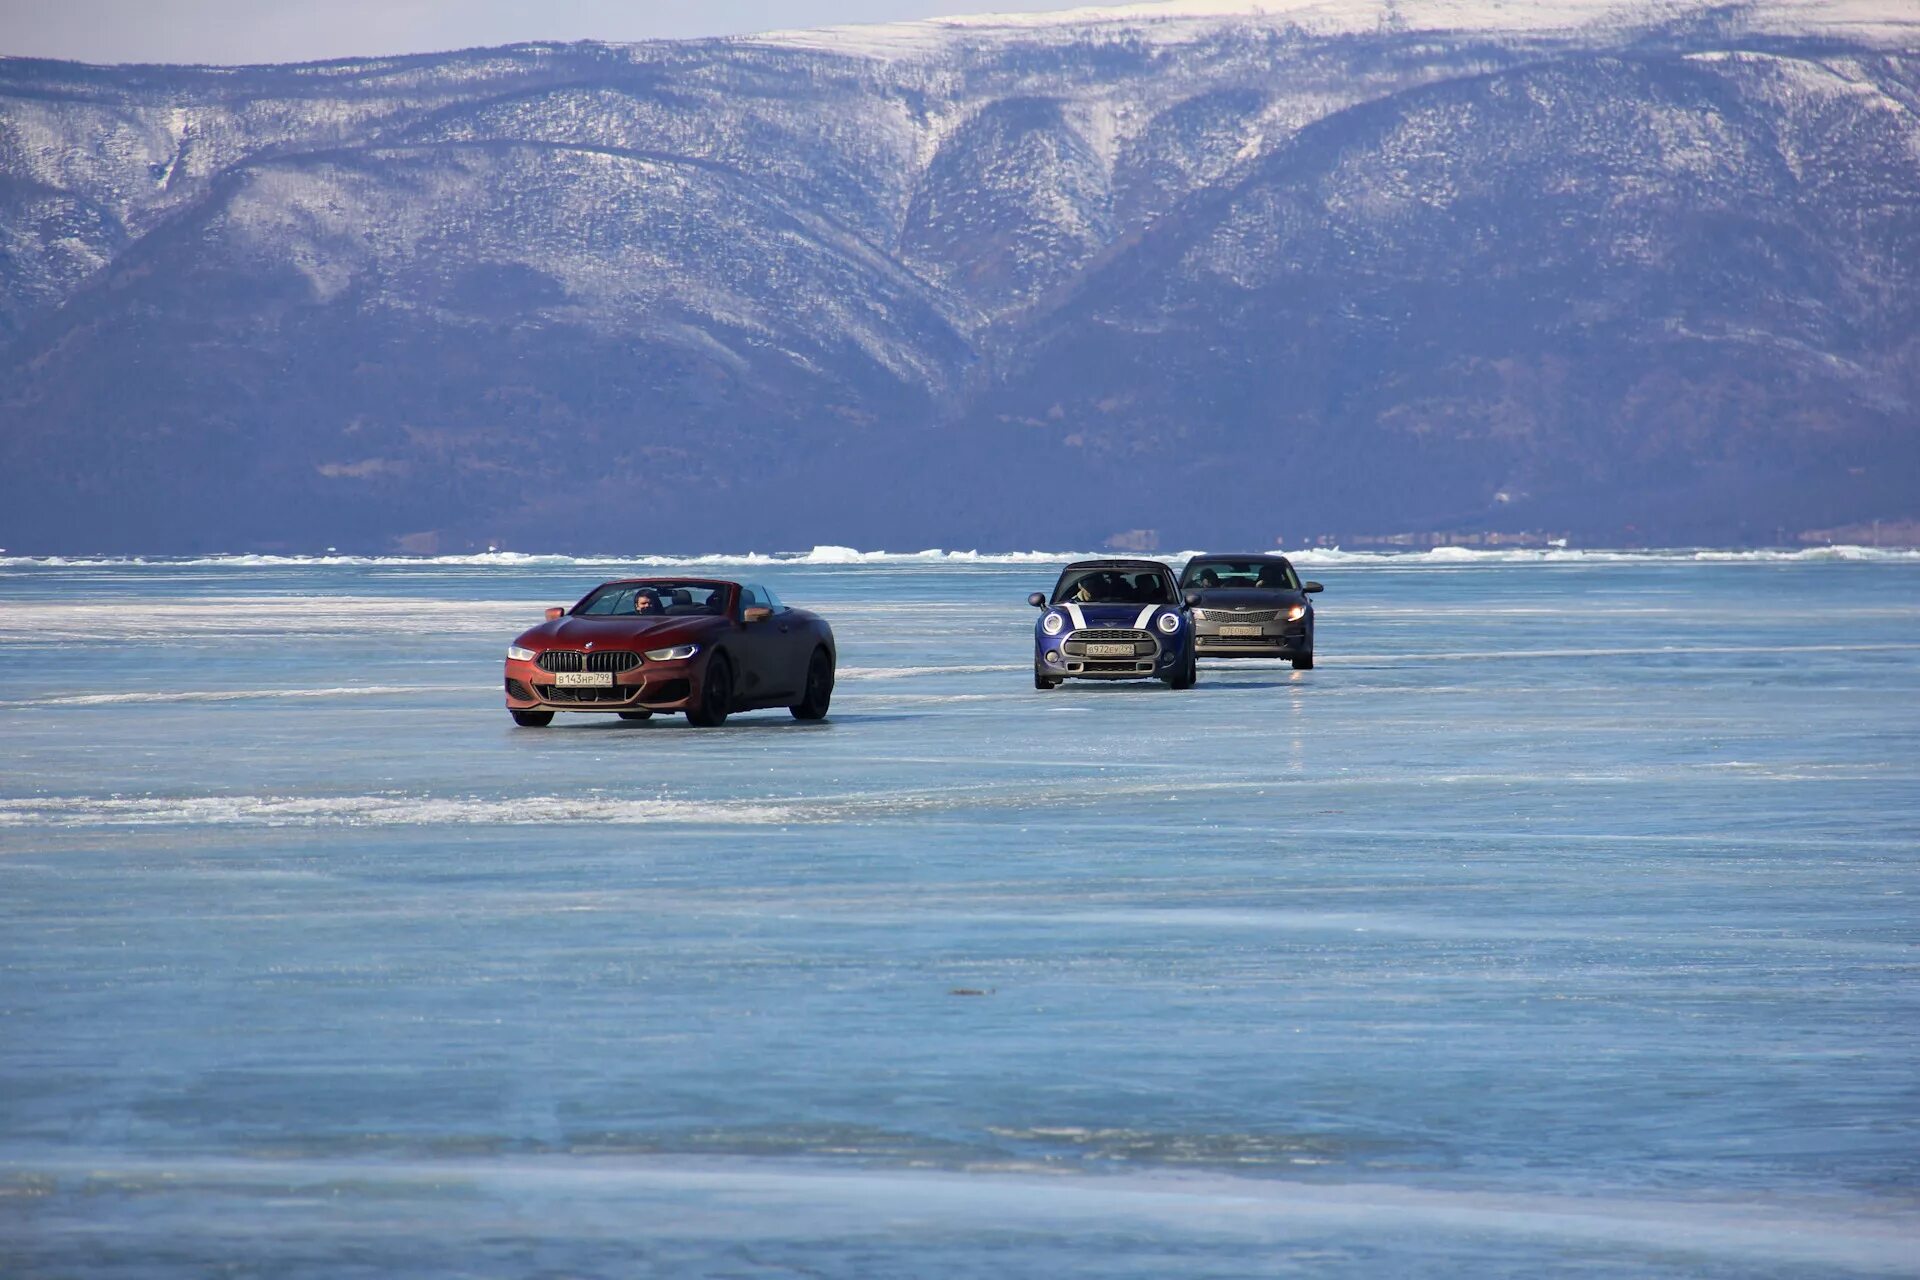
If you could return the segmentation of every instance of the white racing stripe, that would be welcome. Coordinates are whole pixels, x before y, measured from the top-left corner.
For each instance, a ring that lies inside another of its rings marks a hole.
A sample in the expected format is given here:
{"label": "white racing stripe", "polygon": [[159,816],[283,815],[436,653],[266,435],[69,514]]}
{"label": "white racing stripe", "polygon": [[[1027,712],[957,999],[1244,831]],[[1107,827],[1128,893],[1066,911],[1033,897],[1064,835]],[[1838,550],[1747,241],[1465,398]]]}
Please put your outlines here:
{"label": "white racing stripe", "polygon": [[1135,629],[1147,630],[1154,614],[1160,606],[1149,604],[1143,608],[1137,617],[1134,625]]}
{"label": "white racing stripe", "polygon": [[1061,606],[1067,610],[1075,630],[1084,629],[1087,625],[1083,614],[1078,604],[1063,601]]}

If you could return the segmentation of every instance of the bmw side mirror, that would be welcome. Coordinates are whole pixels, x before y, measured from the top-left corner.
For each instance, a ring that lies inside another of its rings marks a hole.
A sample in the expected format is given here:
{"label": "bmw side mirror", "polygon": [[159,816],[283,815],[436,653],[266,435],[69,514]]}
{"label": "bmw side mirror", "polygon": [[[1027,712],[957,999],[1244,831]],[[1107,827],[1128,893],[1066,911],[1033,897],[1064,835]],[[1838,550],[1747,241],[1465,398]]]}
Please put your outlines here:
{"label": "bmw side mirror", "polygon": [[566,612],[565,608],[560,606],[555,606],[545,609],[545,618],[549,621],[556,620],[564,616]]}
{"label": "bmw side mirror", "polygon": [[1184,597],[1184,603],[1190,608],[1199,606],[1201,602],[1201,596],[1196,592],[1187,592]]}
{"label": "bmw side mirror", "polygon": [[1038,608],[1045,608],[1047,604],[1047,598],[1043,593],[1035,592],[1028,597],[1028,603],[1032,606]]}
{"label": "bmw side mirror", "polygon": [[1302,590],[1306,593],[1319,593],[1324,591],[1324,585],[1318,582],[1309,580],[1303,583]]}

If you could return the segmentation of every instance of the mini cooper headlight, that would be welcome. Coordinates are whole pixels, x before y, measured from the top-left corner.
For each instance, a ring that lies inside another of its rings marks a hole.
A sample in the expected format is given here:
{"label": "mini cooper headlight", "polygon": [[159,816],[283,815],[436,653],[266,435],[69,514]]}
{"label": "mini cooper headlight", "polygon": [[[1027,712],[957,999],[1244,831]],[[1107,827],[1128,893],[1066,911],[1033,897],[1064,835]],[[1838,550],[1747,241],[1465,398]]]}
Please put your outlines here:
{"label": "mini cooper headlight", "polygon": [[1290,606],[1286,613],[1286,620],[1290,622],[1298,621],[1305,617],[1308,606],[1303,602]]}
{"label": "mini cooper headlight", "polygon": [[684,644],[675,646],[647,651],[645,653],[646,658],[653,661],[664,661],[683,660],[693,657],[699,650],[699,644]]}
{"label": "mini cooper headlight", "polygon": [[1180,626],[1180,616],[1177,612],[1168,611],[1160,614],[1156,624],[1159,630],[1164,634],[1171,635],[1177,632]]}
{"label": "mini cooper headlight", "polygon": [[530,661],[536,658],[537,654],[534,650],[515,645],[507,647],[506,654],[509,659],[523,661]]}
{"label": "mini cooper headlight", "polygon": [[1056,612],[1048,612],[1042,620],[1041,626],[1043,631],[1050,636],[1056,636],[1063,630],[1064,622],[1060,614]]}

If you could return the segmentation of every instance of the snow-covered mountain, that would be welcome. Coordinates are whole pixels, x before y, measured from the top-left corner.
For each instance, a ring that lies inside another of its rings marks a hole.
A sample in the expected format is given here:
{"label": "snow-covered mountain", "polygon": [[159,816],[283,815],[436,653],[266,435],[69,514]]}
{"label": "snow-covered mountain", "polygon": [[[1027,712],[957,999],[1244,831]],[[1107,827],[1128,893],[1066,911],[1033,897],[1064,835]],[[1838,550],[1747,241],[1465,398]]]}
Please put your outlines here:
{"label": "snow-covered mountain", "polygon": [[282,68],[112,68],[0,60],[0,546],[129,549],[332,544],[618,546],[1089,544],[1144,528],[1178,544],[1443,527],[1563,529],[1597,540],[1769,540],[1780,531],[1920,513],[1920,9],[1902,0],[1813,0],[1727,5],[1496,0],[1172,0],[1168,3],[625,46],[545,45]]}

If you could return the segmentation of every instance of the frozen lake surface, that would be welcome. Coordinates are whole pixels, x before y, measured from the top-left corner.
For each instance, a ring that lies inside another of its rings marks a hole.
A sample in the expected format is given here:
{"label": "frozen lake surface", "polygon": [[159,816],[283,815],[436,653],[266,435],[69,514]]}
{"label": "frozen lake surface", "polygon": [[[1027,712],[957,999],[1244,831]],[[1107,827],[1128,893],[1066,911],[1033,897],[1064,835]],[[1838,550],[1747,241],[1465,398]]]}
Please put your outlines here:
{"label": "frozen lake surface", "polygon": [[656,1276],[1829,1276],[1920,1274],[1920,561],[1565,557],[1537,562],[1320,559],[1319,669],[1204,663],[1200,688],[1030,686],[1031,591],[1049,586],[1057,563],[875,561],[730,568],[835,622],[843,671],[828,723],[754,712],[715,730],[583,716],[516,731],[500,706],[500,655],[515,632],[624,566],[620,562],[0,564],[0,1273],[10,1277]]}

